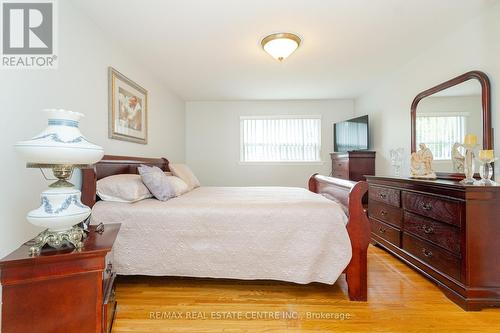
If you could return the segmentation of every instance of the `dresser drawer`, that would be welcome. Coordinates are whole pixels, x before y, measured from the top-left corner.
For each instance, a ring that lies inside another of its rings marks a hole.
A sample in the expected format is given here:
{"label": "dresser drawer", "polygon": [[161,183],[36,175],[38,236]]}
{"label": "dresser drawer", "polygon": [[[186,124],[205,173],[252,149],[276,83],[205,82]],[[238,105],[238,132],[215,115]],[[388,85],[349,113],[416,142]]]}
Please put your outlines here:
{"label": "dresser drawer", "polygon": [[432,218],[439,221],[449,223],[460,227],[461,211],[461,205],[460,203],[432,196],[403,191],[402,196],[403,208],[426,217]]}
{"label": "dresser drawer", "polygon": [[403,235],[403,249],[425,263],[438,272],[443,273],[457,280],[460,280],[460,259],[452,254],[426,241],[421,240],[404,232]]}
{"label": "dresser drawer", "polygon": [[403,230],[411,233],[442,247],[460,256],[460,246],[461,240],[459,228],[448,224],[442,223],[405,211],[404,214],[404,223]]}
{"label": "dresser drawer", "polygon": [[369,200],[368,208],[369,216],[383,221],[394,226],[401,227],[402,223],[402,209],[379,202],[373,200]]}
{"label": "dresser drawer", "polygon": [[349,179],[349,161],[346,159],[332,159],[332,176],[337,178],[348,179]]}
{"label": "dresser drawer", "polygon": [[400,241],[400,231],[397,229],[389,225],[371,218],[370,217],[371,229],[372,233],[380,237],[394,245],[400,247],[401,242]]}
{"label": "dresser drawer", "polygon": [[370,185],[369,188],[369,199],[385,203],[396,207],[400,207],[400,190],[378,186]]}
{"label": "dresser drawer", "polygon": [[338,178],[345,179],[349,179],[349,175],[348,171],[341,171],[343,170],[337,171],[338,170],[333,170],[332,175],[333,177]]}
{"label": "dresser drawer", "polygon": [[332,169],[335,171],[348,171],[349,163],[350,162],[346,159],[333,159],[332,162]]}

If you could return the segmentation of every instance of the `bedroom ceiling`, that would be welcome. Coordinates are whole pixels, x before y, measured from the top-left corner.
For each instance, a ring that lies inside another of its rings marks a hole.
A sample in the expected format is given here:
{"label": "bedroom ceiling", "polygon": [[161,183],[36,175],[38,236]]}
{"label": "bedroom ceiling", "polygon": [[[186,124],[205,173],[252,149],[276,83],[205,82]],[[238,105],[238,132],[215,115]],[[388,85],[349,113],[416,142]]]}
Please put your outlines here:
{"label": "bedroom ceiling", "polygon": [[[498,0],[491,0],[247,0],[197,0],[120,0],[73,0],[106,34],[162,80],[184,100],[271,99],[298,99],[353,98],[363,93],[389,72],[393,71],[473,17]],[[282,31],[297,33],[303,40],[298,50],[281,64],[263,51],[260,45],[261,38],[271,33]]]}

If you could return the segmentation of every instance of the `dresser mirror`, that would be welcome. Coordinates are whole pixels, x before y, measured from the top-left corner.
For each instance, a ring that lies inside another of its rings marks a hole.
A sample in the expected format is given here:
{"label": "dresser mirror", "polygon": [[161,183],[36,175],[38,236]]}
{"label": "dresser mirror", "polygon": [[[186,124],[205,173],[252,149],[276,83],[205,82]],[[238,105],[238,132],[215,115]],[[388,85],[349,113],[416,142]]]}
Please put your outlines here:
{"label": "dresser mirror", "polygon": [[464,148],[459,144],[463,143],[465,135],[470,134],[476,135],[479,149],[493,149],[491,120],[490,82],[486,74],[478,71],[471,71],[422,92],[415,97],[411,107],[411,152],[417,151],[421,143],[425,144],[431,151],[434,157],[433,167],[438,178],[460,180],[464,178],[462,158],[465,154]]}

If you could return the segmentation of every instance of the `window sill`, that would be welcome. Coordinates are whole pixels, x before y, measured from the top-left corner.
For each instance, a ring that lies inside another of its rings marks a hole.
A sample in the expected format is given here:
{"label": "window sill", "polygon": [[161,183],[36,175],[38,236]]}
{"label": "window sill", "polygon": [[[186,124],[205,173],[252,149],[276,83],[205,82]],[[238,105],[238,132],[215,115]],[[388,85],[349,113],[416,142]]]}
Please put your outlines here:
{"label": "window sill", "polygon": [[239,161],[238,164],[241,165],[256,165],[254,166],[263,165],[275,166],[290,165],[324,165],[325,161],[268,161],[270,162],[258,161],[253,162],[251,161]]}

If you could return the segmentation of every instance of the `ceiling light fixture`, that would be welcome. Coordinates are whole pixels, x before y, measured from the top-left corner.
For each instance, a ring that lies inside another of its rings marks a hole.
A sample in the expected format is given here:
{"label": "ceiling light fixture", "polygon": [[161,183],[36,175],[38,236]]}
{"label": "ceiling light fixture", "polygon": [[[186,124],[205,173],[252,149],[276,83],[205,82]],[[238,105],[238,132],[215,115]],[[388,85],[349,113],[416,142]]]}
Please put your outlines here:
{"label": "ceiling light fixture", "polygon": [[265,37],[261,42],[263,49],[274,58],[281,62],[294,52],[298,48],[301,43],[301,39],[297,35],[290,33],[276,33]]}

